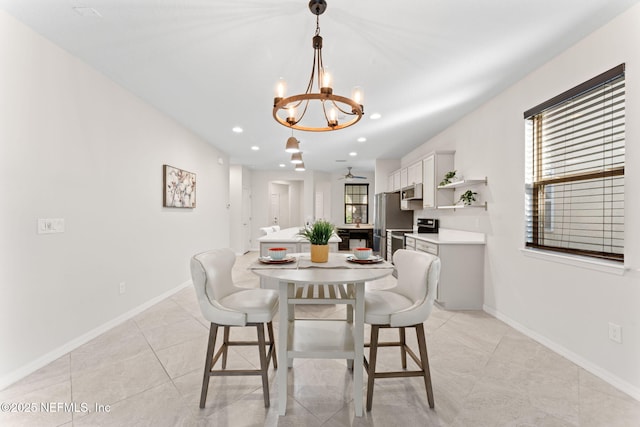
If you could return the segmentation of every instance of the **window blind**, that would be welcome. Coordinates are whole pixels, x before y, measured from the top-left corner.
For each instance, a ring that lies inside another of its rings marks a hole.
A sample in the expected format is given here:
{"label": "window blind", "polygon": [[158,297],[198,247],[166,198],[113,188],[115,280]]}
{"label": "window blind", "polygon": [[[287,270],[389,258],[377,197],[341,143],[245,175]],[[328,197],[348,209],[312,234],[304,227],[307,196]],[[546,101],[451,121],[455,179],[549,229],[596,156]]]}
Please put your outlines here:
{"label": "window blind", "polygon": [[525,113],[527,139],[525,206],[526,226],[525,234],[526,246],[618,261],[624,261],[624,177],[625,155],[625,91],[624,64],[617,67],[530,110]]}

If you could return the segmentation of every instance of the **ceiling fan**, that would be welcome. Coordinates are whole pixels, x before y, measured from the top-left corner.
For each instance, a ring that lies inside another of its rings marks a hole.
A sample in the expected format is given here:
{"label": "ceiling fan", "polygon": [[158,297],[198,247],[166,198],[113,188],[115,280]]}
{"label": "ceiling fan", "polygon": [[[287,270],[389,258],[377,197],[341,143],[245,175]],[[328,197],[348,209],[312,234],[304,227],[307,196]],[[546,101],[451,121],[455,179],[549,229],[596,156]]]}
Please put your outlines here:
{"label": "ceiling fan", "polygon": [[367,177],[361,176],[356,176],[351,173],[351,171],[352,167],[348,167],[348,173],[344,175],[345,176],[338,179],[340,180],[345,179],[348,181],[350,181],[354,179],[368,179]]}

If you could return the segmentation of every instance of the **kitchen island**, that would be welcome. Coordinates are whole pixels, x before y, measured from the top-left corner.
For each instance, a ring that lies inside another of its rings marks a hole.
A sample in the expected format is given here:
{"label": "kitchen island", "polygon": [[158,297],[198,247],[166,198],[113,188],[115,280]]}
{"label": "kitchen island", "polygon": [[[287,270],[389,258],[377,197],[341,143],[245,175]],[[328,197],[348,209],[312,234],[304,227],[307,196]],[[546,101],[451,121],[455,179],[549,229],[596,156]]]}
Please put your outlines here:
{"label": "kitchen island", "polygon": [[[306,253],[310,252],[310,242],[305,238],[297,234],[304,227],[300,226],[301,227],[293,227],[270,233],[257,239],[260,245],[260,256],[268,256],[268,249],[274,247],[282,247],[287,248],[288,253]],[[336,234],[329,239],[330,252],[338,252],[338,246],[341,240]]]}
{"label": "kitchen island", "polygon": [[[287,253],[310,253],[311,245],[307,239],[298,235],[303,226],[284,229],[270,233],[257,239],[260,245],[260,256],[269,256],[268,252],[269,248],[278,247],[283,247],[287,249]],[[260,284],[261,288],[274,289],[278,289],[278,280],[269,278],[264,276],[260,276]],[[338,252],[341,240],[337,235],[333,235],[329,240],[329,252]]]}

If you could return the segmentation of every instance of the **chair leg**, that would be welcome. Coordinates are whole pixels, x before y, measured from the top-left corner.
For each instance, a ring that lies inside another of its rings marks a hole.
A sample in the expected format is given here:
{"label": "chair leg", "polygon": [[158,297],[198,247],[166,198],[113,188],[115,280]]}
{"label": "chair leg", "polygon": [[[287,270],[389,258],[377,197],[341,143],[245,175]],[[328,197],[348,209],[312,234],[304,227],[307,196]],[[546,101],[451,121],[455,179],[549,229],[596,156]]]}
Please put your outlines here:
{"label": "chair leg", "polygon": [[367,394],[366,410],[371,412],[375,376],[378,344],[379,330],[379,325],[371,325],[370,347],[368,375]]}
{"label": "chair leg", "polygon": [[265,407],[269,407],[270,405],[269,393],[268,376],[268,361],[266,357],[264,326],[265,324],[261,323],[257,325],[258,343],[260,360],[261,376],[262,377],[263,391]]}
{"label": "chair leg", "polygon": [[416,330],[420,354],[420,358],[422,363],[422,367],[425,384],[429,406],[430,408],[434,408],[434,399],[428,358],[424,328],[423,323],[419,323],[421,324],[416,325]]}
{"label": "chair leg", "polygon": [[400,346],[401,354],[402,368],[405,369],[407,368],[406,355],[406,337],[405,328],[400,326],[399,330],[399,334]]}
{"label": "chair leg", "polygon": [[222,369],[226,369],[227,361],[229,337],[230,331],[230,327],[228,326],[224,326],[223,348],[222,361]]}
{"label": "chair leg", "polygon": [[272,356],[272,360],[274,369],[277,369],[277,362],[276,349],[274,336],[273,325],[271,321],[267,323],[267,326],[270,343],[270,349]]}
{"label": "chair leg", "polygon": [[214,323],[211,323],[210,328],[209,340],[208,345],[205,363],[201,395],[200,404],[200,408],[204,408],[208,391],[211,370],[212,368],[212,361],[214,353],[215,347],[216,336],[217,336],[218,325]]}

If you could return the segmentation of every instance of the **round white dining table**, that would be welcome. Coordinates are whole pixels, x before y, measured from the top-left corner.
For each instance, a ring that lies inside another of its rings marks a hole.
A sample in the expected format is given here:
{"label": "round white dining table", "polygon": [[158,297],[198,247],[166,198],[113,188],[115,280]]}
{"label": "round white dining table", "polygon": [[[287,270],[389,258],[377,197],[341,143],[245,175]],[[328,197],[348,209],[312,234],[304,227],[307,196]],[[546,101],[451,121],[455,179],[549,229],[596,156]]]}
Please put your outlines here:
{"label": "round white dining table", "polygon": [[[356,416],[363,416],[363,395],[364,305],[365,282],[385,277],[393,272],[393,266],[385,260],[375,264],[360,264],[348,262],[347,257],[351,254],[337,253],[330,253],[329,262],[325,264],[311,263],[308,254],[289,254],[296,258],[295,263],[272,265],[262,264],[258,261],[249,267],[257,275],[278,281],[279,297],[279,335],[278,350],[281,359],[288,361],[279,365],[277,374],[279,403],[279,415],[286,415],[288,389],[287,372],[294,358],[345,358],[353,368],[353,398]],[[347,320],[325,319],[302,320],[295,318],[295,306],[302,304],[347,304]]]}

